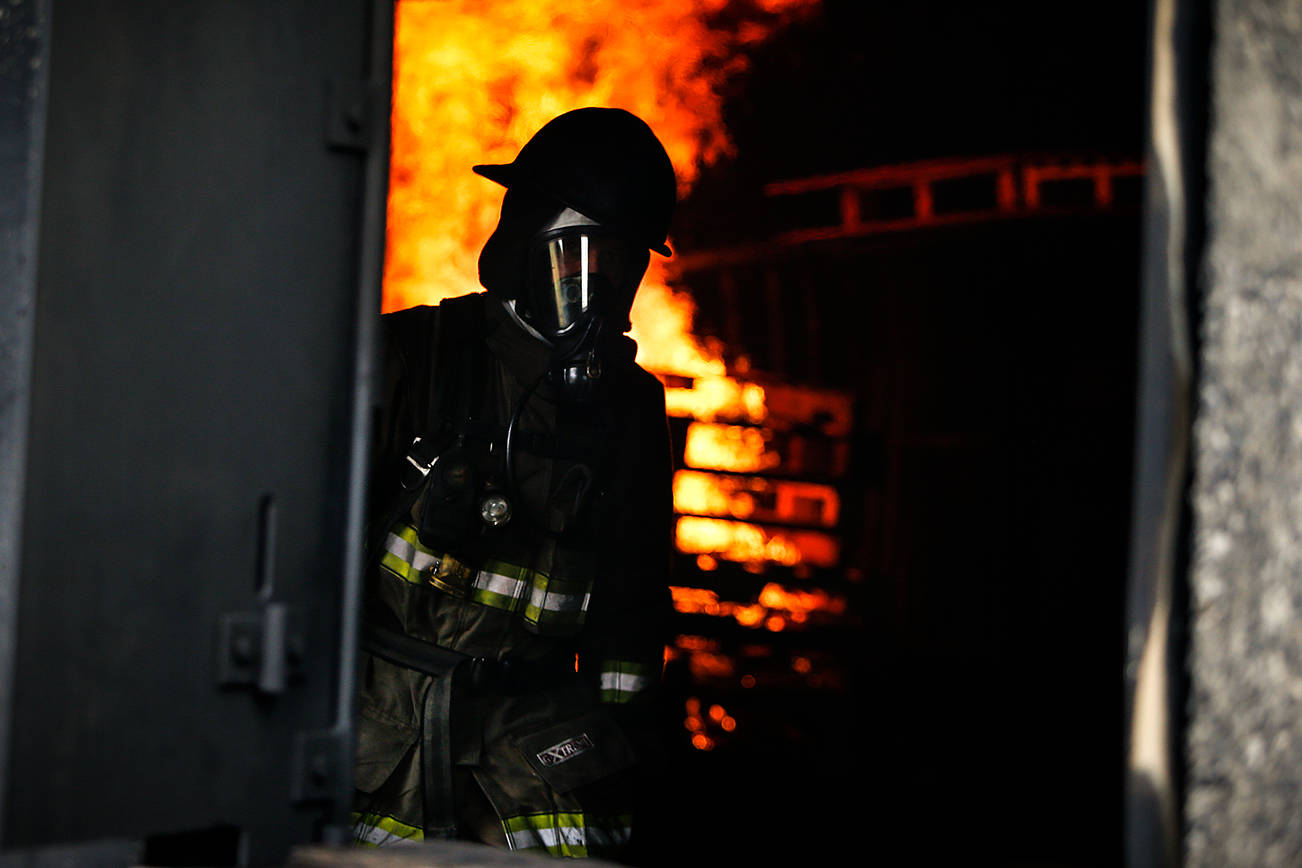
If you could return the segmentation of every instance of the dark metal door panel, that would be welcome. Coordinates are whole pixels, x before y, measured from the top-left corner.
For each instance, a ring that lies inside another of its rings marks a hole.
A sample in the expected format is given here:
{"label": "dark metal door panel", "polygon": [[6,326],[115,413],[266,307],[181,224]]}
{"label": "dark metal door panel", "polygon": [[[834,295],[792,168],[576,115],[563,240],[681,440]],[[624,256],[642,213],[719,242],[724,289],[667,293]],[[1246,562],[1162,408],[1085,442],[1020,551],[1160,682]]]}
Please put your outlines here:
{"label": "dark metal door panel", "polygon": [[353,576],[370,330],[357,311],[377,310],[382,187],[388,71],[388,9],[367,0],[117,0],[56,0],[53,5],[28,446],[15,673],[2,833],[6,846],[232,825],[248,831],[271,854],[346,812],[350,655],[345,580]]}

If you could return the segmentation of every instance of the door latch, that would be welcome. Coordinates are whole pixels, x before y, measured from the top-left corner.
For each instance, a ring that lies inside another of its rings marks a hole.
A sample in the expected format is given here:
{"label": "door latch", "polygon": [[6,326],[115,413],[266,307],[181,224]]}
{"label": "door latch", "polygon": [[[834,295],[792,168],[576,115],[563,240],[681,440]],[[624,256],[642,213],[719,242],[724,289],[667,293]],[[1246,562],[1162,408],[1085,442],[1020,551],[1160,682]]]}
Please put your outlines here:
{"label": "door latch", "polygon": [[285,691],[291,679],[301,676],[305,655],[304,635],[295,612],[286,603],[268,602],[259,611],[226,613],[219,620],[218,659],[218,685],[254,686],[261,694],[275,695]]}

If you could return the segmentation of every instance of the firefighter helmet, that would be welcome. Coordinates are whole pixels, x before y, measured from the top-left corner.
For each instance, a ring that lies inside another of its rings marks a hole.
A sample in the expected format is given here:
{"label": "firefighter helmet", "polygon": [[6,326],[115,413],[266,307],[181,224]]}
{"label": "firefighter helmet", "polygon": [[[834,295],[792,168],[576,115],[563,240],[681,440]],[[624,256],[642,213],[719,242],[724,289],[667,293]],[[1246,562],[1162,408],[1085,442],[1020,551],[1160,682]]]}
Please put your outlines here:
{"label": "firefighter helmet", "polygon": [[542,196],[574,210],[662,255],[671,255],[666,240],[676,197],[675,175],[667,153],[647,123],[623,109],[590,107],[565,112],[547,123],[524,145],[512,163],[474,166],[475,172],[508,188]]}

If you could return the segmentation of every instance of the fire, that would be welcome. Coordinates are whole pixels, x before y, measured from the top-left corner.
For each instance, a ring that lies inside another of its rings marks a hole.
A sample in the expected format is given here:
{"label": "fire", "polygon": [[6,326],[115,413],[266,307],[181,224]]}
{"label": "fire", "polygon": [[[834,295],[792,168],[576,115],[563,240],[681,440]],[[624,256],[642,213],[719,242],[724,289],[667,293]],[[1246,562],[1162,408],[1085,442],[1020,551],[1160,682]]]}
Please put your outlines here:
{"label": "fire", "polygon": [[839,516],[839,495],[836,489],[828,485],[790,480],[770,480],[766,478],[715,474],[694,470],[678,470],[673,479],[674,502],[680,512],[699,516],[725,517],[753,521],[803,522],[830,528],[836,527]]}
{"label": "fire", "polygon": [[768,449],[768,438],[762,428],[694,422],[688,428],[685,446],[685,461],[690,467],[752,473],[775,468],[780,462],[780,456]]}
{"label": "fire", "polygon": [[[596,0],[567,4],[542,4],[524,0],[439,0],[399,0],[396,7],[394,95],[384,310],[395,310],[477,290],[477,254],[495,224],[502,190],[471,172],[473,164],[509,162],[538,127],[562,112],[591,104],[625,108],[647,121],[666,147],[684,193],[701,170],[731,149],[721,115],[720,85],[746,65],[743,46],[760,40],[813,0]],[[682,305],[657,274],[649,274],[640,313]],[[673,374],[722,373],[709,352],[688,352]]]}
{"label": "fire", "polygon": [[685,614],[702,614],[719,617],[730,617],[743,627],[754,628],[763,627],[773,632],[784,630],[790,624],[804,625],[815,614],[838,616],[846,613],[847,603],[846,597],[821,590],[792,590],[774,582],[766,583],[754,601],[749,603],[721,600],[717,592],[705,589],[674,586],[671,590],[675,610]]}
{"label": "fire", "polygon": [[[395,25],[392,138],[383,310],[393,311],[479,290],[476,259],[499,213],[503,189],[470,171],[474,164],[509,162],[537,128],[564,111],[593,104],[625,108],[647,121],[665,145],[684,195],[701,170],[732,149],[722,118],[721,84],[747,64],[743,48],[761,40],[792,17],[816,6],[816,0],[593,0],[569,4],[542,4],[521,0],[397,1]],[[779,459],[757,426],[769,417],[765,387],[731,378],[721,345],[693,335],[694,304],[688,295],[669,286],[663,261],[655,255],[631,313],[639,363],[665,381],[668,413],[696,420],[688,431],[687,462],[691,467],[753,472],[772,468]],[[831,565],[839,552],[825,535],[769,530],[737,520],[745,517],[732,510],[713,518],[681,516],[676,534],[681,550],[714,564],[716,557],[753,566],[760,563]],[[718,480],[709,480],[740,509],[745,497]]]}

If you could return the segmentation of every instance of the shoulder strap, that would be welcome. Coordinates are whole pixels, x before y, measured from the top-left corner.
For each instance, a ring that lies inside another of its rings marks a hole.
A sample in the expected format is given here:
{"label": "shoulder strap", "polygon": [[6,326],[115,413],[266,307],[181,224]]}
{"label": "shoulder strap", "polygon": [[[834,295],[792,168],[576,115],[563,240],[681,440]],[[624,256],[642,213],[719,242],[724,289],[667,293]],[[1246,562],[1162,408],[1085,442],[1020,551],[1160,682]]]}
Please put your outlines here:
{"label": "shoulder strap", "polygon": [[[483,299],[478,293],[444,300],[439,304],[425,358],[431,367],[423,373],[426,388],[423,401],[418,401],[415,423],[418,433],[407,449],[398,477],[400,481],[396,491],[391,494],[389,507],[379,514],[377,524],[370,529],[369,567],[381,557],[385,535],[404,513],[408,512],[419,497],[430,470],[438,456],[457,434],[458,420],[466,418],[474,395],[478,393],[475,372],[485,366],[476,359],[483,320]],[[422,383],[421,376],[415,376],[416,383]]]}
{"label": "shoulder strap", "polygon": [[480,293],[443,300],[439,306],[439,316],[429,355],[432,364],[424,406],[417,420],[417,426],[425,440],[444,440],[471,414],[473,397],[479,392],[478,373],[483,367],[478,358],[483,328],[485,298]]}

